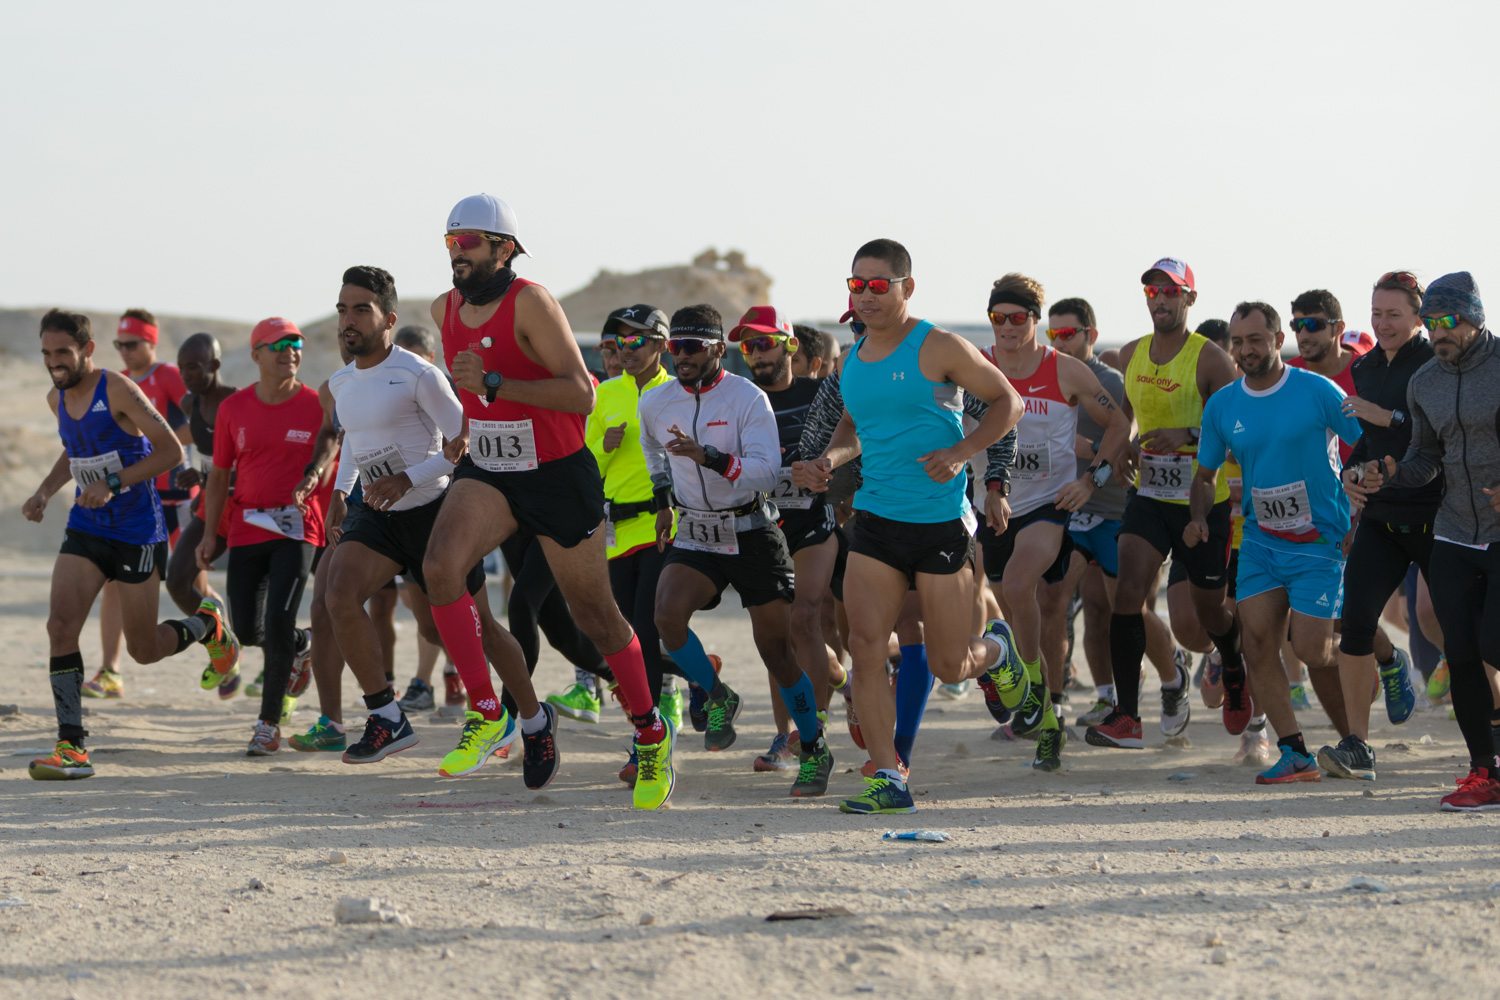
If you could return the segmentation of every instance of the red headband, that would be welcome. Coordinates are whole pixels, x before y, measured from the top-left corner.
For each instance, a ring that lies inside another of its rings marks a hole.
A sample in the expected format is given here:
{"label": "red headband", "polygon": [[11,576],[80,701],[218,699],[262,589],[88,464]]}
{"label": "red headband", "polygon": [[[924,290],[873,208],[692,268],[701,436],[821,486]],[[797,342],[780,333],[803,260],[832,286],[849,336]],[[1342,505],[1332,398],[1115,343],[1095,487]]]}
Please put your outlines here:
{"label": "red headband", "polygon": [[118,334],[133,334],[148,342],[155,344],[159,343],[159,334],[157,326],[145,322],[134,317],[127,316],[121,319],[117,330]]}

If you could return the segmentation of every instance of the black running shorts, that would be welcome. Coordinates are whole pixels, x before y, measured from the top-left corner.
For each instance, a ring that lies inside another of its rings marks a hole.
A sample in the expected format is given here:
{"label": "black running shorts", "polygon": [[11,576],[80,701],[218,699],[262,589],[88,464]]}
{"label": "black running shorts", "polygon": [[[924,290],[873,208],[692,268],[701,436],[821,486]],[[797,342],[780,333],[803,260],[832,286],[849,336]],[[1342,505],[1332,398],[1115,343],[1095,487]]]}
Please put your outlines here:
{"label": "black running shorts", "polygon": [[[395,562],[402,577],[414,582],[426,592],[422,566],[430,535],[442,503],[440,499],[407,510],[386,512],[376,511],[357,501],[348,502],[340,544],[357,542]],[[485,578],[481,562],[471,568],[466,579],[467,590],[472,596],[485,586]],[[394,587],[394,579],[384,586]]]}
{"label": "black running shorts", "polygon": [[724,589],[731,585],[739,593],[743,608],[753,608],[779,600],[790,602],[794,599],[794,567],[781,530],[773,524],[762,528],[736,532],[738,554],[728,555],[683,549],[673,545],[668,549],[664,567],[682,563],[707,577],[717,588],[717,594],[702,610],[712,609],[720,603]]}
{"label": "black running shorts", "polygon": [[157,575],[163,579],[168,558],[168,543],[164,541],[142,545],[130,543],[68,528],[59,552],[88,559],[97,566],[106,578],[124,584],[142,583]]}
{"label": "black running shorts", "polygon": [[1005,532],[998,534],[986,523],[980,525],[975,539],[983,549],[985,575],[991,583],[1001,583],[1005,569],[1013,553],[1016,540],[1021,531],[1032,524],[1045,522],[1063,525],[1062,537],[1057,555],[1041,577],[1047,583],[1060,582],[1066,574],[1071,554],[1075,547],[1066,526],[1070,513],[1049,502],[1022,515],[1010,517]]}
{"label": "black running shorts", "polygon": [[1183,542],[1183,533],[1190,520],[1189,506],[1140,496],[1132,489],[1129,493],[1120,531],[1121,536],[1132,534],[1144,538],[1165,558],[1171,556],[1175,567],[1180,560],[1189,582],[1203,589],[1215,589],[1227,586],[1227,567],[1232,536],[1231,501],[1227,499],[1212,506],[1207,519],[1209,540],[1189,548]]}
{"label": "black running shorts", "polygon": [[895,521],[864,511],[856,511],[854,533],[850,551],[869,557],[899,570],[914,584],[916,574],[949,575],[966,570],[973,561],[974,540],[961,519],[932,523],[918,523]]}
{"label": "black running shorts", "polygon": [[506,499],[521,529],[534,535],[550,538],[564,548],[572,548],[597,531],[604,518],[604,500],[603,481],[593,454],[586,446],[566,457],[542,463],[536,470],[513,472],[491,473],[477,467],[466,453],[455,468],[454,480],[478,480],[500,492]]}

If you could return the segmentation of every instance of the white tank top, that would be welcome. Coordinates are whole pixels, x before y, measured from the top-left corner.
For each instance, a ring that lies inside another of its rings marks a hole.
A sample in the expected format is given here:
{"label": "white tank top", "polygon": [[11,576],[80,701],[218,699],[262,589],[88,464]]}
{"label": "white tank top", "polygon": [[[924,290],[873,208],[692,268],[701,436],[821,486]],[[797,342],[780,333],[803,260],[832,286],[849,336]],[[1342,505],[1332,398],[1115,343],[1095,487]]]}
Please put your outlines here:
{"label": "white tank top", "polygon": [[[1058,376],[1058,354],[1054,348],[1046,347],[1043,359],[1034,375],[1009,380],[1023,399],[1024,414],[1017,427],[1017,453],[1011,473],[1011,491],[1009,500],[1012,516],[1019,516],[1054,502],[1059,489],[1077,478],[1077,464],[1074,449],[1077,430],[1077,406],[1069,403],[1060,388]],[[993,348],[986,348],[983,353],[994,364]]]}

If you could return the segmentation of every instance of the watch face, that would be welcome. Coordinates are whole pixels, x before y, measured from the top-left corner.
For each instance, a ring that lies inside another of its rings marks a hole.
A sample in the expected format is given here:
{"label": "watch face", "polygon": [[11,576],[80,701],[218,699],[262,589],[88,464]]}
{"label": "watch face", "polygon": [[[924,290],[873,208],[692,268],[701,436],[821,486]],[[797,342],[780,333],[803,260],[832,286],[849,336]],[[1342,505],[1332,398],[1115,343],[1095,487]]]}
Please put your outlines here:
{"label": "watch face", "polygon": [[498,387],[501,383],[501,377],[498,372],[494,371],[485,374],[484,379],[484,384],[489,387]]}

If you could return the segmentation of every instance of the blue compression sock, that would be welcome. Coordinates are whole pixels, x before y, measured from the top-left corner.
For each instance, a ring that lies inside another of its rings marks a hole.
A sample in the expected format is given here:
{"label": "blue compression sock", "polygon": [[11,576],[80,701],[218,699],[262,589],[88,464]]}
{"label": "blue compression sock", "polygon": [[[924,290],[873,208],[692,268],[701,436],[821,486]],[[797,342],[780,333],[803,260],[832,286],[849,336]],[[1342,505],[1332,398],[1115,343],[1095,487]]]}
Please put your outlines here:
{"label": "blue compression sock", "polygon": [[779,687],[781,697],[797,727],[800,740],[804,747],[811,748],[817,737],[819,728],[814,692],[809,679],[804,672],[792,687]]}
{"label": "blue compression sock", "polygon": [[899,757],[909,765],[915,737],[923,717],[934,680],[929,668],[924,644],[900,646],[901,664],[897,679],[896,704],[895,744]]}
{"label": "blue compression sock", "polygon": [[716,676],[713,667],[696,634],[689,628],[686,643],[679,649],[667,649],[673,660],[688,678],[706,692],[712,692],[715,686]]}

